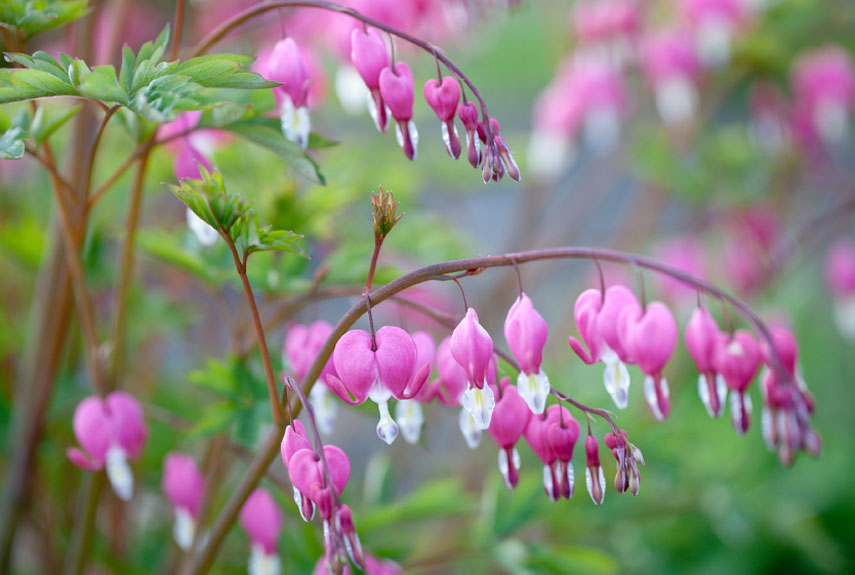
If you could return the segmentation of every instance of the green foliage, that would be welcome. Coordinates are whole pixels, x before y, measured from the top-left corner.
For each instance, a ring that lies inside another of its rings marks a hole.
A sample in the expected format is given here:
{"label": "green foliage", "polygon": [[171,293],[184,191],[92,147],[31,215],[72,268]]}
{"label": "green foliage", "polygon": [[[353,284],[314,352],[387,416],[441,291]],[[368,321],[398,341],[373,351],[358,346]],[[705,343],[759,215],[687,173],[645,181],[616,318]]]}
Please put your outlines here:
{"label": "green foliage", "polygon": [[223,235],[227,235],[242,255],[241,261],[245,263],[250,254],[268,251],[304,254],[299,245],[301,236],[290,231],[275,230],[270,226],[261,226],[257,215],[248,202],[241,196],[227,191],[220,171],[210,173],[200,166],[202,179],[184,179],[177,185],[168,185],[172,192],[189,208],[205,222]]}
{"label": "green foliage", "polygon": [[43,31],[62,26],[85,15],[87,11],[87,0],[4,0],[0,5],[0,24],[16,29],[19,34],[26,38]]}

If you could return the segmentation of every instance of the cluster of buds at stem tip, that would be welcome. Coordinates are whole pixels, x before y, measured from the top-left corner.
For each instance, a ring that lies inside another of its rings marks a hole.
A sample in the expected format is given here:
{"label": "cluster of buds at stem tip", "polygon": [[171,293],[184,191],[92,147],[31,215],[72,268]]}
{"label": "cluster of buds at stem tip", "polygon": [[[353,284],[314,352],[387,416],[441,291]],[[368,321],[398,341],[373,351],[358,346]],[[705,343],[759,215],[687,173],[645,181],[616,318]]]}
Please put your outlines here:
{"label": "cluster of buds at stem tip", "polygon": [[641,479],[639,465],[644,466],[645,464],[641,451],[634,445],[628,441],[626,432],[619,429],[619,434],[607,433],[605,437],[605,443],[612,451],[617,462],[617,470],[614,483],[616,489],[620,494],[629,491],[634,495],[638,494]]}
{"label": "cluster of buds at stem tip", "polygon": [[376,241],[383,241],[398,221],[403,217],[404,213],[396,214],[400,202],[394,200],[393,194],[390,190],[385,192],[380,186],[378,193],[371,192],[371,203],[374,233]]}
{"label": "cluster of buds at stem tip", "polygon": [[761,355],[766,366],[761,375],[761,388],[764,404],[762,416],[763,435],[769,449],[778,451],[779,460],[785,465],[790,465],[800,450],[804,450],[817,457],[821,450],[821,440],[810,422],[814,409],[814,400],[799,372],[797,362],[798,348],[795,339],[790,332],[783,328],[779,327],[771,330],[774,349],[765,341],[760,345]]}
{"label": "cluster of buds at stem tip", "polygon": [[506,174],[515,181],[520,181],[521,177],[520,171],[507,144],[499,133],[499,122],[494,118],[489,118],[489,131],[483,122],[479,122],[477,128],[478,135],[483,147],[482,162],[481,167],[483,180],[485,184],[491,181],[500,181]]}

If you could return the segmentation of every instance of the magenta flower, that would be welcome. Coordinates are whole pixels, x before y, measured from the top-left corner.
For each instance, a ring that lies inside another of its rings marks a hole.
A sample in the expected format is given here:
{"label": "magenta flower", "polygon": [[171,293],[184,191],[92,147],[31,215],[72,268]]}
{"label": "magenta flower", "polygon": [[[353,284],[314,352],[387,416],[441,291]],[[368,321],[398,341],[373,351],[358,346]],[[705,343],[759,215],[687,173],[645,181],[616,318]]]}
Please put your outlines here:
{"label": "magenta flower", "polygon": [[573,27],[580,41],[589,49],[604,57],[613,65],[619,66],[625,63],[632,55],[633,42],[641,21],[639,6],[637,0],[585,0],[574,3],[572,17]]}
{"label": "magenta flower", "polygon": [[478,122],[479,114],[478,109],[473,102],[468,102],[458,106],[458,116],[464,126],[466,133],[468,159],[471,165],[476,168],[480,165],[481,161],[480,139],[475,135],[478,128]]}
{"label": "magenta flower", "polygon": [[574,319],[579,333],[585,346],[577,339],[571,336],[569,338],[569,343],[572,349],[583,362],[588,365],[601,361],[604,344],[598,330],[597,319],[602,307],[604,296],[599,290],[589,289],[579,295],[574,306]]}
{"label": "magenta flower", "polygon": [[[402,575],[403,571],[402,567],[393,561],[386,559],[379,559],[367,553],[364,558],[365,564],[364,571],[365,575]],[[319,559],[311,575],[333,575],[333,571],[328,571],[324,555]],[[353,570],[349,564],[344,566],[341,575],[353,575]]]}
{"label": "magenta flower", "polygon": [[398,400],[415,398],[430,374],[430,365],[417,365],[418,350],[412,337],[403,329],[392,326],[385,326],[376,332],[376,348],[374,350],[371,335],[362,330],[353,330],[347,333],[337,342],[333,355],[333,362],[337,374],[327,374],[327,383],[336,394],[351,405],[360,404],[369,399],[378,405],[380,417],[377,427],[378,436],[389,445],[398,435],[398,427],[388,411],[388,400],[393,397]]}
{"label": "magenta flower", "polygon": [[398,61],[394,65],[383,69],[380,74],[380,93],[396,122],[396,135],[398,143],[404,151],[408,159],[416,160],[418,141],[418,132],[415,125],[412,121],[414,96],[414,82],[412,73],[406,62]]}
{"label": "magenta flower", "polygon": [[[283,355],[295,378],[299,381],[303,379],[328,338],[333,330],[333,326],[326,321],[317,321],[308,326],[301,324],[294,324],[287,330],[283,350]],[[325,365],[318,379],[312,387],[309,398],[315,411],[316,422],[321,433],[326,434],[332,433],[338,412],[338,406],[329,392],[329,388],[326,383],[326,375],[331,374],[335,375],[335,369],[331,357]]]}
{"label": "magenta flower", "polygon": [[670,410],[669,388],[667,381],[662,374],[662,370],[676,347],[678,332],[677,323],[669,309],[660,302],[651,302],[643,313],[639,310],[631,308],[624,310],[621,314],[619,321],[621,325],[620,336],[626,349],[646,376],[644,386],[645,397],[655,418],[660,421],[668,418]]}
{"label": "magenta flower", "polygon": [[621,117],[626,107],[626,91],[623,79],[618,69],[596,58],[587,57],[574,59],[569,65],[568,82],[575,87],[581,100],[583,127],[586,143],[599,153],[612,149],[619,141],[621,130]]}
{"label": "magenta flower", "polygon": [[544,465],[543,472],[544,491],[553,502],[562,497],[571,498],[574,490],[574,471],[571,463],[572,453],[579,434],[579,425],[566,408],[558,405],[552,405],[541,415],[531,415],[524,433],[527,442]]}
{"label": "magenta flower", "polygon": [[795,62],[792,73],[792,86],[797,108],[806,118],[814,131],[825,144],[836,144],[845,141],[850,115],[855,107],[855,68],[851,55],[839,46],[828,46],[803,53]]}
{"label": "magenta flower", "polygon": [[855,242],[843,239],[836,242],[829,252],[826,261],[826,280],[829,288],[834,298],[834,317],[838,330],[843,337],[851,341],[855,340]]}
{"label": "magenta flower", "polygon": [[738,29],[744,22],[748,15],[746,3],[742,0],[681,0],[679,4],[680,11],[691,26],[697,49],[701,61],[705,66],[716,68],[726,65],[730,58],[730,51],[733,37]]}
{"label": "magenta flower", "polygon": [[461,396],[462,405],[474,420],[474,425],[481,430],[488,429],[495,404],[494,393],[487,384],[487,378],[493,355],[493,343],[491,338],[479,322],[478,316],[474,309],[469,307],[465,316],[453,331],[450,342],[451,353],[466,374],[468,386]]}
{"label": "magenta flower", "polygon": [[279,575],[281,568],[280,559],[278,555],[278,543],[283,521],[282,514],[271,494],[265,488],[256,488],[246,501],[241,509],[239,516],[239,522],[249,538],[251,546],[251,552],[248,568],[249,575]]}
{"label": "magenta flower", "polygon": [[320,456],[315,454],[311,449],[300,449],[292,455],[288,463],[288,470],[289,478],[297,491],[312,501],[325,521],[332,519],[333,500],[331,488],[335,490],[336,496],[340,495],[349,480],[350,472],[350,462],[345,452],[335,445],[327,445],[322,448],[328,468],[331,487],[325,476],[323,466]]}
{"label": "magenta flower", "polygon": [[731,416],[733,425],[738,433],[744,434],[749,427],[752,408],[751,400],[746,390],[753,380],[758,370],[760,362],[760,353],[758,344],[752,334],[743,330],[739,330],[731,337],[720,336],[714,359],[715,368],[731,391]]}
{"label": "magenta flower", "polygon": [[504,324],[504,334],[511,352],[519,364],[521,371],[516,382],[521,396],[534,414],[543,413],[550,388],[549,378],[541,371],[542,353],[548,334],[548,327],[542,316],[535,310],[529,297],[522,292],[509,311]]}
{"label": "magenta flower", "polygon": [[604,497],[606,487],[604,474],[599,457],[599,446],[596,438],[592,435],[588,435],[585,441],[586,463],[586,485],[589,493],[594,503],[598,505],[602,504]]}
{"label": "magenta flower", "polygon": [[390,66],[390,59],[386,44],[379,32],[373,28],[357,28],[351,32],[351,61],[370,92],[368,102],[369,112],[378,130],[385,133],[387,122],[387,110],[380,89],[380,75],[382,70]]}
{"label": "magenta flower", "polygon": [[442,137],[450,156],[456,159],[460,156],[461,146],[454,120],[461,94],[459,83],[451,76],[445,76],[440,84],[437,80],[432,78],[426,81],[423,91],[425,99],[442,123],[441,125]]}
{"label": "magenta flower", "polygon": [[647,38],[642,47],[642,62],[647,79],[653,90],[658,113],[664,122],[669,125],[679,124],[692,118],[697,108],[698,100],[697,84],[700,67],[691,36],[681,29],[674,29],[657,33]]}
{"label": "magenta flower", "polygon": [[286,138],[298,144],[303,148],[307,147],[311,126],[311,122],[308,110],[308,98],[310,83],[308,70],[303,58],[300,48],[292,38],[287,38],[276,43],[267,63],[266,79],[283,84],[273,90],[280,116],[282,131]]}
{"label": "magenta flower", "polygon": [[94,396],[87,397],[77,405],[73,418],[73,428],[75,436],[82,449],[72,447],[67,449],[66,453],[72,463],[83,469],[95,471],[105,468],[114,491],[120,499],[127,501],[133,496],[133,476],[127,461],[139,457],[147,438],[148,432],[139,402],[128,393],[117,391],[109,394],[104,399]]}
{"label": "magenta flower", "polygon": [[182,550],[186,550],[190,548],[196,532],[196,524],[198,520],[205,489],[205,480],[192,456],[176,452],[170,452],[165,456],[162,483],[162,489],[173,508],[175,519],[173,534],[176,542]]}
{"label": "magenta flower", "polygon": [[[312,446],[302,422],[295,420],[286,429],[281,445],[281,453],[283,462],[287,470],[289,467],[289,463],[294,454],[303,449],[312,450]],[[315,506],[308,494],[301,493],[295,486],[293,490],[293,497],[296,504],[304,521],[311,521],[314,516]]]}
{"label": "magenta flower", "polygon": [[497,390],[499,398],[497,402],[488,428],[488,432],[500,447],[498,458],[499,469],[506,486],[511,489],[517,485],[519,479],[520,457],[515,445],[523,435],[532,414],[526,403],[521,397],[515,387],[509,385],[509,379],[505,378],[499,382]]}
{"label": "magenta flower", "polygon": [[698,393],[709,415],[716,418],[723,414],[725,402],[727,395],[727,386],[725,381],[717,371],[716,357],[720,346],[720,341],[724,336],[718,327],[715,320],[704,307],[699,307],[693,313],[686,327],[685,338],[686,346],[700,373],[698,380]]}
{"label": "magenta flower", "polygon": [[[421,402],[425,402],[430,400],[429,392],[425,392],[429,387],[422,384],[421,391],[414,399],[404,399],[399,401],[396,406],[395,417],[405,442],[412,444],[418,443],[424,418]],[[427,332],[418,331],[411,334],[417,350],[415,366],[413,373],[414,377],[426,367],[429,376],[432,370],[436,353],[436,346],[432,337]],[[412,380],[411,385],[416,384]]]}

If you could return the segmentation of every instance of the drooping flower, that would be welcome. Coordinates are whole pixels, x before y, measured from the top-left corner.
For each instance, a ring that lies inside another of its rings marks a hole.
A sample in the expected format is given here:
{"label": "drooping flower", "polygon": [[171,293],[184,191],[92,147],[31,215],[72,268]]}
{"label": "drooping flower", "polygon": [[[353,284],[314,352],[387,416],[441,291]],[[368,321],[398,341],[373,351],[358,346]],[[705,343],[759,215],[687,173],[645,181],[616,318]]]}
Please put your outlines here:
{"label": "drooping flower", "polygon": [[521,397],[515,387],[509,385],[509,379],[505,378],[499,382],[496,392],[499,397],[497,402],[488,428],[488,432],[500,447],[498,458],[499,469],[506,486],[511,489],[517,485],[519,479],[520,457],[515,445],[523,435],[532,414],[526,403]]}
{"label": "drooping flower", "polygon": [[324,445],[323,451],[329,474],[329,482],[324,472],[323,462],[320,456],[310,449],[300,449],[293,454],[288,463],[288,475],[293,485],[302,495],[311,499],[323,519],[328,522],[332,519],[333,501],[332,488],[338,497],[341,493],[349,480],[350,472],[350,462],[345,452],[335,445]]}
{"label": "drooping flower", "polygon": [[491,181],[500,181],[506,173],[515,181],[520,181],[521,175],[518,167],[508,146],[500,133],[500,126],[496,118],[489,118],[490,131],[488,135],[484,122],[478,123],[477,130],[484,151],[482,155],[482,178],[485,184]]}
{"label": "drooping flower", "polygon": [[744,0],[680,0],[679,7],[681,12],[690,25],[700,59],[705,66],[712,68],[718,68],[724,66],[729,62],[732,42],[734,37],[740,26],[745,22],[748,12]]}
{"label": "drooping flower", "polygon": [[380,75],[382,70],[390,66],[390,59],[386,44],[379,32],[373,28],[355,28],[351,34],[351,62],[369,90],[368,107],[371,116],[378,130],[385,133],[387,122],[387,111],[380,89]]}
{"label": "drooping flower", "polygon": [[389,445],[398,435],[398,427],[389,412],[388,401],[393,397],[398,400],[415,398],[430,373],[430,365],[417,366],[417,348],[411,336],[401,328],[386,325],[375,333],[376,349],[370,334],[362,330],[353,330],[347,333],[337,342],[333,355],[333,363],[337,374],[327,374],[326,380],[331,389],[346,402],[352,405],[363,403],[368,398],[379,406],[380,418],[377,427],[378,436]]}
{"label": "drooping flower", "polygon": [[834,298],[834,317],[838,330],[843,337],[851,341],[855,339],[855,242],[846,239],[837,241],[828,253],[826,261],[826,280],[829,288]]}
{"label": "drooping flower", "polygon": [[[411,399],[403,399],[398,401],[395,412],[396,419],[402,435],[406,442],[412,444],[418,443],[424,421],[424,417],[421,403],[430,399],[425,393],[420,393]],[[436,346],[432,337],[427,332],[417,331],[412,334],[412,338],[416,346],[417,351],[415,365],[413,373],[414,377],[418,374],[427,366],[428,376],[432,370],[436,351]],[[427,388],[423,384],[422,392]],[[411,381],[411,385],[416,383]]]}
{"label": "drooping flower", "polygon": [[398,142],[408,159],[412,160],[416,159],[418,143],[418,132],[413,121],[414,83],[412,72],[406,62],[398,61],[393,66],[388,66],[381,71],[379,77],[380,93],[396,122],[396,135]]}
{"label": "drooping flower", "polygon": [[738,433],[744,434],[749,427],[752,408],[751,400],[746,390],[753,380],[758,370],[760,362],[759,346],[752,334],[744,330],[739,330],[732,337],[720,336],[714,359],[715,369],[731,391],[731,417],[733,425]]}
{"label": "drooping flower", "polygon": [[568,410],[561,405],[552,405],[541,415],[531,415],[524,433],[527,442],[544,465],[543,472],[544,491],[551,500],[555,501],[562,497],[569,499],[574,492],[574,473],[571,460],[574,447],[579,435],[579,426]]}
{"label": "drooping flower", "polygon": [[162,488],[166,497],[172,505],[175,517],[173,532],[174,539],[181,549],[186,550],[190,548],[195,535],[205,489],[205,479],[192,456],[177,452],[170,452],[165,456],[163,468]]}
{"label": "drooping flower", "polygon": [[[333,330],[333,326],[326,321],[317,321],[308,326],[301,324],[294,324],[287,330],[283,350],[283,354],[295,377],[299,382],[304,378],[321,349]],[[331,374],[335,375],[335,369],[331,357],[325,365],[318,379],[312,387],[309,398],[315,411],[316,422],[321,433],[328,434],[332,432],[338,411],[338,405],[334,400],[326,383],[326,375]]]}
{"label": "drooping flower", "polygon": [[792,85],[796,107],[807,119],[813,131],[823,143],[832,145],[846,141],[848,124],[855,106],[855,65],[850,54],[838,46],[828,46],[800,54],[793,67],[792,76]]}
{"label": "drooping flower", "polygon": [[[365,566],[364,571],[365,575],[402,575],[403,571],[402,567],[393,561],[386,559],[379,559],[369,554],[365,554]],[[327,568],[324,555],[319,559],[311,575],[334,575]],[[352,575],[353,571],[349,564],[344,566],[341,575]]]}
{"label": "drooping flower", "polygon": [[676,320],[670,310],[660,302],[651,302],[643,312],[639,309],[629,308],[622,311],[619,320],[620,325],[619,334],[625,349],[646,376],[644,384],[644,393],[652,413],[657,420],[666,420],[670,412],[669,388],[667,381],[662,374],[662,370],[672,354],[676,346],[678,331]]}
{"label": "drooping flower", "polygon": [[[281,450],[282,460],[287,470],[289,467],[289,463],[294,454],[301,450],[305,449],[312,450],[312,445],[309,439],[304,426],[299,420],[294,420],[286,429],[281,445]],[[314,516],[315,506],[308,494],[301,493],[294,485],[293,492],[294,500],[304,521],[311,521]]]}
{"label": "drooping flower", "polygon": [[541,370],[542,354],[548,334],[548,327],[542,316],[535,310],[529,297],[522,292],[509,311],[504,324],[504,334],[511,352],[519,364],[521,370],[517,382],[520,395],[534,414],[541,414],[544,410],[550,388],[549,379]]}
{"label": "drooping flower", "polygon": [[461,404],[473,418],[475,426],[482,430],[488,429],[495,404],[495,398],[487,380],[488,373],[493,357],[493,343],[491,337],[479,322],[478,316],[474,309],[470,307],[461,321],[453,331],[450,342],[450,349],[453,357],[466,373],[468,386],[461,396]]}
{"label": "drooping flower", "polygon": [[466,132],[467,148],[468,159],[471,165],[476,168],[481,164],[481,153],[480,140],[476,134],[478,127],[479,111],[473,102],[468,102],[459,106],[457,112]]}
{"label": "drooping flower", "polygon": [[634,40],[641,20],[639,6],[637,0],[581,0],[573,4],[572,21],[573,27],[581,43],[585,45],[586,50],[591,50],[602,56],[614,66],[621,66],[631,58]]}
{"label": "drooping flower", "polygon": [[716,418],[723,415],[727,393],[727,385],[724,379],[717,371],[716,355],[720,344],[720,339],[724,337],[715,320],[704,307],[698,307],[693,313],[686,327],[685,338],[686,346],[699,371],[698,384],[698,393],[709,415]]}
{"label": "drooping flower", "polygon": [[73,428],[75,436],[82,449],[71,447],[66,450],[66,454],[75,465],[86,470],[95,471],[105,468],[114,491],[120,499],[127,501],[133,496],[133,477],[128,462],[139,457],[147,438],[148,432],[139,402],[128,393],[116,391],[107,395],[104,399],[94,396],[87,397],[77,405],[73,418]]}
{"label": "drooping flower", "polygon": [[281,563],[278,553],[278,543],[283,521],[281,512],[271,494],[266,489],[258,487],[249,496],[241,509],[239,516],[239,523],[248,536],[251,546],[251,552],[248,568],[249,575],[279,575],[281,568]]}
{"label": "drooping flower", "polygon": [[432,78],[426,81],[423,91],[425,99],[442,123],[441,125],[442,137],[449,155],[455,159],[460,158],[461,146],[454,120],[461,94],[459,85],[453,76],[444,76],[441,83]]}
{"label": "drooping flower", "polygon": [[694,115],[698,104],[697,84],[700,67],[691,37],[684,30],[674,29],[659,32],[647,38],[642,46],[642,61],[647,79],[654,92],[656,108],[661,119],[668,125],[676,125],[691,119]]}
{"label": "drooping flower", "polygon": [[594,503],[598,505],[603,503],[605,491],[605,479],[604,474],[599,457],[599,446],[596,438],[592,435],[588,435],[585,441],[586,463],[586,485],[589,493]]}
{"label": "drooping flower", "polygon": [[308,98],[310,82],[308,71],[299,47],[292,37],[277,42],[268,60],[266,76],[269,80],[282,83],[279,87],[273,89],[280,115],[282,131],[286,138],[306,149],[311,129],[311,122],[308,109]]}

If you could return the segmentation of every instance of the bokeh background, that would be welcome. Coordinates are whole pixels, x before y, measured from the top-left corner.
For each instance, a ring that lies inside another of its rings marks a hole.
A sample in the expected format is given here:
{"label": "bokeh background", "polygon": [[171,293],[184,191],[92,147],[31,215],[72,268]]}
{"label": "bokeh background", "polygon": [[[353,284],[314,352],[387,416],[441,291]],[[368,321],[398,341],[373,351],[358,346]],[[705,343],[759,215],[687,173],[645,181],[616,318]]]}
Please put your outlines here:
{"label": "bokeh background", "polygon": [[[582,449],[575,454],[577,492],[571,501],[550,502],[542,492],[540,464],[527,446],[521,446],[522,478],[517,490],[507,491],[496,468],[496,447],[488,436],[476,451],[468,450],[457,429],[457,411],[430,405],[421,444],[384,446],[374,435],[375,412],[367,406],[343,409],[328,442],[342,446],[354,467],[345,496],[366,549],[402,564],[406,573],[850,573],[855,571],[855,416],[855,344],[836,328],[834,294],[825,281],[826,254],[833,243],[855,234],[853,174],[855,143],[851,93],[842,138],[802,137],[787,116],[796,106],[791,80],[799,58],[813,50],[835,45],[853,64],[855,7],[850,0],[745,1],[725,63],[696,71],[697,107],[680,125],[665,124],[656,112],[654,89],[637,62],[645,36],[666,25],[699,35],[672,0],[640,2],[637,29],[626,37],[617,133],[604,143],[586,127],[586,102],[567,90],[549,110],[543,95],[568,60],[592,48],[578,29],[579,2],[437,2],[361,2],[361,9],[438,43],[479,88],[520,166],[523,182],[481,183],[479,171],[446,156],[437,120],[420,95],[422,83],[436,72],[432,57],[397,43],[398,56],[413,66],[420,142],[417,162],[408,162],[390,134],[376,133],[366,113],[348,114],[336,94],[337,70],[343,65],[335,25],[340,19],[308,11],[266,16],[223,41],[220,50],[256,55],[289,33],[313,56],[312,130],[340,144],[314,153],[328,184],[322,188],[292,173],[277,156],[243,141],[221,140],[209,152],[231,190],[246,194],[264,221],[302,234],[309,258],[255,255],[249,271],[267,317],[308,286],[319,269],[327,269],[322,286],[360,285],[364,280],[373,245],[368,194],[379,186],[393,191],[406,215],[386,242],[375,284],[422,265],[449,259],[563,245],[610,247],[662,258],[740,294],[767,320],[788,325],[798,339],[801,371],[817,401],[814,422],[824,442],[819,460],[802,455],[787,469],[764,447],[759,424],[760,393],[752,386],[756,418],[747,436],[737,437],[727,418],[710,420],[696,393],[696,372],[681,340],[666,373],[672,389],[673,413],[664,424],[653,421],[641,395],[641,373],[631,367],[630,407],[617,416],[647,459],[638,496],[618,495],[612,487],[613,460],[602,452],[608,487],[604,505],[595,508],[584,489]],[[129,351],[121,386],[142,400],[151,433],[145,452],[133,466],[138,491],[129,505],[104,492],[88,572],[160,572],[176,565],[171,512],[160,490],[163,456],[172,449],[193,453],[200,462],[219,451],[222,467],[215,500],[224,502],[271,423],[262,371],[242,294],[224,245],[202,248],[186,227],[183,207],[161,183],[173,181],[173,151],[156,151],[146,182],[128,327]],[[53,210],[48,178],[32,160],[0,161],[0,431],[4,479],[17,448],[14,422],[28,402],[21,375],[41,354],[32,324],[54,290],[36,289],[39,272],[51,255]],[[83,474],[64,455],[74,441],[70,422],[75,405],[90,392],[76,321],[58,357],[23,520],[15,541],[14,573],[55,572],[69,542]],[[611,408],[599,366],[584,366],[568,349],[567,337],[576,333],[571,309],[579,292],[597,284],[594,265],[582,262],[542,262],[521,267],[523,286],[551,327],[544,367],[554,386],[586,404]],[[84,247],[87,280],[105,331],[110,322],[130,179],[127,175],[93,211]],[[172,19],[172,2],[103,2],[97,59],[116,61],[116,40],[138,46]],[[264,480],[287,514],[280,545],[284,573],[310,573],[322,551],[320,526],[301,522],[282,463],[277,460]],[[496,341],[518,286],[513,269],[497,269],[463,281],[467,297]],[[251,2],[201,0],[189,3],[183,44],[190,46],[215,25]],[[577,123],[558,130],[564,150],[546,171],[535,161],[532,134],[546,132],[563,107],[582,107]],[[355,300],[341,298],[315,303],[272,328],[267,339],[279,351],[288,322],[335,321]],[[682,331],[697,298],[644,273],[647,298],[666,298],[676,313]],[[215,573],[242,572],[249,554],[246,535],[235,525],[218,555]],[[108,176],[134,147],[125,131],[108,130],[95,181]],[[439,342],[449,331],[390,302],[378,306],[378,322],[430,330]],[[774,94],[781,136],[770,147],[757,138],[758,92]],[[439,284],[411,294],[453,314],[463,310],[456,286]],[[604,265],[607,281],[639,285],[632,268]],[[63,30],[39,38],[34,48],[68,45],[74,35]],[[70,151],[68,127],[55,136],[58,157]],[[270,93],[258,95],[258,105],[273,107]],[[593,91],[592,100],[608,101],[611,93]],[[607,426],[596,421],[593,431],[602,437]],[[710,300],[711,311],[723,321],[722,310]]]}

